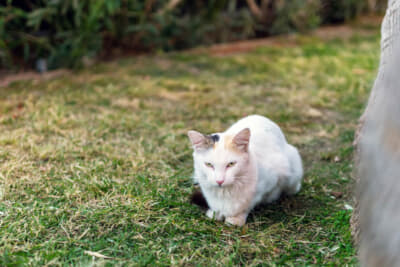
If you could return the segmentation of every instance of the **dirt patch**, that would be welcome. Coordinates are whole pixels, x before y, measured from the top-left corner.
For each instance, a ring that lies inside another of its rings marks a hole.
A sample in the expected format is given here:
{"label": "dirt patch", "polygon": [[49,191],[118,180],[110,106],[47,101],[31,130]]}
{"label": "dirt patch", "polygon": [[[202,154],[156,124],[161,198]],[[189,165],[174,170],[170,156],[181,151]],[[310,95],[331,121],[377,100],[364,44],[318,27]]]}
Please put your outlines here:
{"label": "dirt patch", "polygon": [[259,47],[268,46],[275,46],[279,47],[288,46],[293,46],[297,45],[296,41],[296,37],[293,33],[293,35],[287,35],[275,37],[271,37],[259,39],[249,40],[243,41],[239,41],[231,43],[218,44],[203,48],[196,48],[189,51],[192,53],[206,53],[217,56],[221,56],[239,53],[244,53],[255,49]]}
{"label": "dirt patch", "polygon": [[[209,47],[205,48],[197,48],[192,50],[191,52],[196,53],[208,53],[215,56],[222,56],[240,53],[248,52],[260,47],[267,46],[288,47],[292,47],[298,44],[298,39],[295,37],[298,36],[294,34],[292,35],[288,35],[276,37],[270,37],[261,39],[253,40],[241,41],[230,43],[213,45]],[[312,32],[309,36],[314,36],[323,40],[330,40],[338,38],[346,40],[357,34],[361,36],[367,36],[375,33],[375,31],[364,29],[355,29],[348,25],[343,25],[339,26],[328,26],[320,28]]]}
{"label": "dirt patch", "polygon": [[[222,56],[251,51],[257,48],[264,46],[293,47],[292,46],[298,45],[298,39],[296,34],[291,34],[252,40],[239,41],[230,43],[213,45],[203,48],[197,48],[190,50],[190,52],[197,53],[207,53],[216,56]],[[365,16],[351,24],[341,25],[333,25],[321,27],[311,32],[310,35],[327,41],[334,39],[348,39],[355,35],[366,36],[375,34],[377,32],[373,28],[379,27],[383,18],[380,16]]]}
{"label": "dirt patch", "polygon": [[351,25],[341,25],[339,26],[327,26],[314,30],[311,35],[319,38],[323,40],[330,40],[339,38],[345,40],[350,38],[355,35],[366,36],[374,34],[376,32],[369,29],[365,29],[356,27],[352,27]]}

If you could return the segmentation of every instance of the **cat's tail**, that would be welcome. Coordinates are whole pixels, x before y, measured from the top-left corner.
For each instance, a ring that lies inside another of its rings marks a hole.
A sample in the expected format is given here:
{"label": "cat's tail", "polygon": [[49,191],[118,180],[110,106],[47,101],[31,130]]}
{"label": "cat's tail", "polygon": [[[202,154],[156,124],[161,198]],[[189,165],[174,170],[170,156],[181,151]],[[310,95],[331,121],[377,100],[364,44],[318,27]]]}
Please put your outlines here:
{"label": "cat's tail", "polygon": [[203,209],[207,210],[209,207],[207,202],[200,188],[195,188],[195,192],[194,190],[193,193],[192,193],[190,201],[191,203],[196,205]]}

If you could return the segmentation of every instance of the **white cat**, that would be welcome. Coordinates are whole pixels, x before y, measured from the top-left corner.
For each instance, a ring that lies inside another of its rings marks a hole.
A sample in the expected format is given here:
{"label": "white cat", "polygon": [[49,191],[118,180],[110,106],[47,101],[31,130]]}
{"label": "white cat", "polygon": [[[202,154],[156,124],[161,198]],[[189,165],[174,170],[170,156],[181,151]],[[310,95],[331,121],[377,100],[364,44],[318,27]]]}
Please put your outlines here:
{"label": "white cat", "polygon": [[204,135],[195,131],[189,131],[188,134],[194,150],[193,154],[194,162],[194,181],[198,182],[209,207],[206,216],[220,220],[225,219],[225,223],[241,226],[245,224],[248,214],[254,206],[260,203],[269,203],[278,199],[282,191],[291,196],[300,190],[303,173],[301,158],[296,148],[288,143],[279,127],[273,122],[267,118],[259,115],[252,115],[239,120],[223,133],[217,133],[210,135]]}

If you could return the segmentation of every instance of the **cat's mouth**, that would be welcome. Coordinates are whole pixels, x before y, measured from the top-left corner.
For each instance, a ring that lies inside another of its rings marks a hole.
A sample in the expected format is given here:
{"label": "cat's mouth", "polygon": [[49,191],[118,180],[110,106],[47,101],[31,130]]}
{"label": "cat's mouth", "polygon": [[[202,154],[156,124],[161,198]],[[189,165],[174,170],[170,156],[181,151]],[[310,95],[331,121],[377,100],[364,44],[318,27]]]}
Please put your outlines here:
{"label": "cat's mouth", "polygon": [[220,184],[218,183],[214,185],[216,186],[214,187],[223,189],[229,187],[231,184],[230,183],[226,183]]}

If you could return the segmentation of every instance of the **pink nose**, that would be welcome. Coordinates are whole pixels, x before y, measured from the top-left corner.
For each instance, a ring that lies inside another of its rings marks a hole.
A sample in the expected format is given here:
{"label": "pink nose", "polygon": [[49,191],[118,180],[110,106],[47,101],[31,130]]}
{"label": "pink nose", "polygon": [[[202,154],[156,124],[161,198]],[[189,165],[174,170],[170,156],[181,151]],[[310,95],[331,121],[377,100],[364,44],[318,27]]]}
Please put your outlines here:
{"label": "pink nose", "polygon": [[224,180],[217,180],[217,182],[216,180],[217,184],[221,186],[224,182]]}

